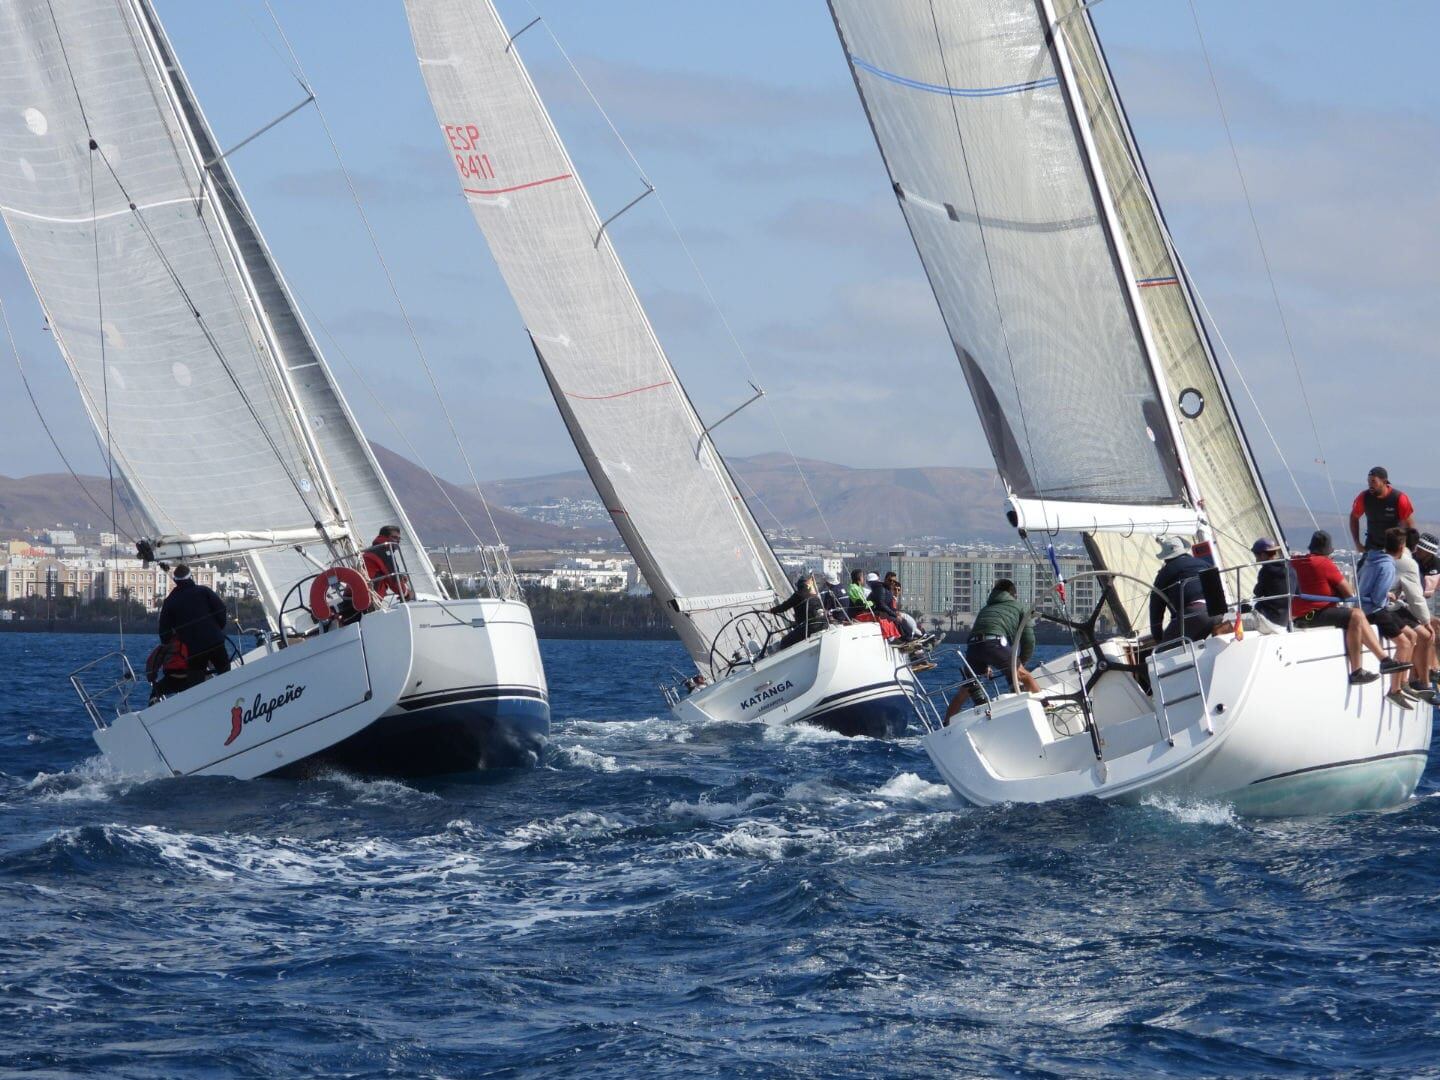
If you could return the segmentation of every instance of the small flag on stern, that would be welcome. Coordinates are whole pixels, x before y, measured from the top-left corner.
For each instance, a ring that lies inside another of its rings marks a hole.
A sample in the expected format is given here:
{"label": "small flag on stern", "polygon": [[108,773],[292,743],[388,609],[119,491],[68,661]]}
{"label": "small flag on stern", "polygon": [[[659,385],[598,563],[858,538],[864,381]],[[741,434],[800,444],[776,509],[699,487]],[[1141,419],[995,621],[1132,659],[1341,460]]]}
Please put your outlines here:
{"label": "small flag on stern", "polygon": [[1066,592],[1063,575],[1061,571],[1053,544],[1047,544],[1047,555],[1055,577],[1055,591],[1063,605],[1066,601]]}

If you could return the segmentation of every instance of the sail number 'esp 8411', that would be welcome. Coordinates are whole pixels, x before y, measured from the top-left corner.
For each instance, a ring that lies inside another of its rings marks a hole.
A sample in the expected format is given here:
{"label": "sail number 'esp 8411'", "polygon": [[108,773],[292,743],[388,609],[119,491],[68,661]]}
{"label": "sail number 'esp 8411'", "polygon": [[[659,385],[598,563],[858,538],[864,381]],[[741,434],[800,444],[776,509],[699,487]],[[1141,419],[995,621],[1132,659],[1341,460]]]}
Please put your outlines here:
{"label": "sail number 'esp 8411'", "polygon": [[453,151],[456,165],[462,180],[495,180],[496,174],[487,154],[480,151],[479,146],[480,131],[475,124],[444,124],[443,129]]}

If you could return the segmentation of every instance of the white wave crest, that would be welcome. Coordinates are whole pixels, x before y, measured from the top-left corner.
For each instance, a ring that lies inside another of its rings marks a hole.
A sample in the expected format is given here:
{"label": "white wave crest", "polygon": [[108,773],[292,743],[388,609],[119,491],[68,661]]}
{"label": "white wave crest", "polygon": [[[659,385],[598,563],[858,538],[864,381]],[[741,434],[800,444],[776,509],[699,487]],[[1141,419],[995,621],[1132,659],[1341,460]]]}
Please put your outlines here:
{"label": "white wave crest", "polygon": [[25,785],[25,791],[33,795],[36,801],[53,803],[106,801],[124,793],[147,780],[123,775],[102,755],[96,755],[81,762],[72,768],[58,773],[41,772]]}
{"label": "white wave crest", "polygon": [[631,771],[640,771],[635,766],[621,765],[616,757],[599,753],[580,746],[568,746],[559,748],[555,753],[554,760],[563,767],[567,766],[599,772],[612,773]]}
{"label": "white wave crest", "polygon": [[756,806],[774,801],[774,797],[765,793],[755,793],[738,802],[700,802],[672,801],[667,808],[667,812],[674,817],[688,817],[714,821],[724,820],[738,816]]}
{"label": "white wave crest", "polygon": [[911,772],[904,772],[896,775],[872,792],[875,796],[889,802],[916,804],[940,808],[953,808],[957,801],[950,788],[944,784],[929,782]]}
{"label": "white wave crest", "polygon": [[507,850],[516,850],[540,843],[554,842],[569,843],[605,837],[626,828],[626,823],[620,819],[592,811],[585,810],[567,813],[555,818],[532,821],[514,830],[499,846]]}
{"label": "white wave crest", "polygon": [[1145,796],[1140,804],[1161,811],[1182,823],[1239,826],[1239,819],[1232,805],[1199,800],[1186,800],[1164,795]]}

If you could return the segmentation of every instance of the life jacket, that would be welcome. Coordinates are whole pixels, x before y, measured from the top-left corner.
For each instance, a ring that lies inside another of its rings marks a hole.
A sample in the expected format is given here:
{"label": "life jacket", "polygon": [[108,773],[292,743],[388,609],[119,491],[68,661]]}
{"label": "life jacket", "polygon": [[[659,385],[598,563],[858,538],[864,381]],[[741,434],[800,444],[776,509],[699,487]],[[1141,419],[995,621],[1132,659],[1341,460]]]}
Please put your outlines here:
{"label": "life jacket", "polygon": [[177,637],[173,637],[168,641],[160,643],[147,657],[145,668],[147,681],[154,685],[167,677],[188,674],[189,650]]}
{"label": "life jacket", "polygon": [[1365,516],[1367,524],[1365,542],[1366,549],[1381,550],[1384,545],[1384,535],[1387,529],[1400,525],[1399,504],[1402,493],[1392,486],[1388,495],[1378,496],[1367,489],[1363,494]]}
{"label": "life jacket", "polygon": [[361,553],[365,573],[376,596],[381,597],[394,593],[404,599],[413,599],[408,579],[398,571],[392,551],[396,546],[388,537],[377,536],[374,543]]}

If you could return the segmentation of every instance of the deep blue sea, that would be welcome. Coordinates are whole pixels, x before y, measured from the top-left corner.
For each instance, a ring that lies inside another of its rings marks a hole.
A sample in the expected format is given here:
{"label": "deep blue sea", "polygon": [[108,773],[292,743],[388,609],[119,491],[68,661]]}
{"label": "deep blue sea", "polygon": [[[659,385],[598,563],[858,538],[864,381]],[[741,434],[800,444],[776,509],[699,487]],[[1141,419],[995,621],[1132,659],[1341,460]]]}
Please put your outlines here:
{"label": "deep blue sea", "polygon": [[335,776],[307,781],[121,780],[103,767],[64,674],[112,645],[105,637],[1,634],[0,655],[0,1074],[113,1077],[322,1076],[397,1077],[1348,1075],[1440,1076],[1440,771],[1431,767],[1415,800],[1400,809],[1327,820],[1248,822],[1213,804],[971,809],[956,804],[914,739],[889,744],[754,723],[685,727],[666,716],[654,684],[682,650],[667,642],[543,641],[556,721],[549,760],[542,768],[410,784]]}

